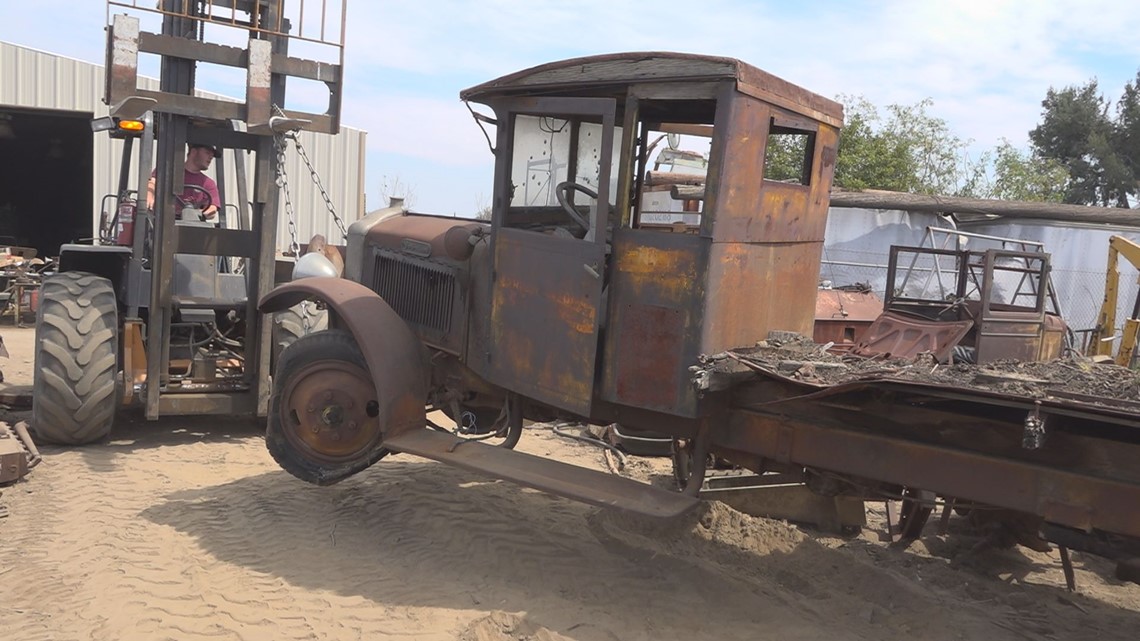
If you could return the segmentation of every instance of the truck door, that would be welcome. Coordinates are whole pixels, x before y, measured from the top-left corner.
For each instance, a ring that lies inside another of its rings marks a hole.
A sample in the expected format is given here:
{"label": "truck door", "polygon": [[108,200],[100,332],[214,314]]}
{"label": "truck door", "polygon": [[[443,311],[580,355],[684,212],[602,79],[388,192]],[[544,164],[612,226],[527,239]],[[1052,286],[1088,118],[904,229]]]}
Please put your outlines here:
{"label": "truck door", "polygon": [[497,160],[493,242],[493,274],[487,378],[526,396],[583,416],[590,415],[606,265],[607,231],[615,188],[611,181],[614,154],[616,100],[605,98],[531,98],[513,101],[497,113],[500,124],[499,142],[508,151]]}
{"label": "truck door", "polygon": [[983,284],[979,293],[982,298],[980,318],[974,320],[977,331],[975,346],[977,363],[982,364],[1001,359],[1013,359],[1025,361],[1041,361],[1045,334],[1045,306],[1048,283],[1048,255],[1043,253],[1008,251],[988,249],[983,256]]}

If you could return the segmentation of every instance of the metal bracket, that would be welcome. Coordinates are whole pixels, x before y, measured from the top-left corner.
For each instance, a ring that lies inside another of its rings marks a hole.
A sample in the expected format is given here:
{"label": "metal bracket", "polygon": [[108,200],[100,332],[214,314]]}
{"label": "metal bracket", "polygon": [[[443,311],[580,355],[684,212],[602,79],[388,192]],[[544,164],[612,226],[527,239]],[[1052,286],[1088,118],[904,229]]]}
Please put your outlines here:
{"label": "metal bracket", "polygon": [[151,111],[158,103],[157,99],[139,96],[129,96],[117,102],[108,109],[111,116],[130,120],[140,119],[147,111]]}

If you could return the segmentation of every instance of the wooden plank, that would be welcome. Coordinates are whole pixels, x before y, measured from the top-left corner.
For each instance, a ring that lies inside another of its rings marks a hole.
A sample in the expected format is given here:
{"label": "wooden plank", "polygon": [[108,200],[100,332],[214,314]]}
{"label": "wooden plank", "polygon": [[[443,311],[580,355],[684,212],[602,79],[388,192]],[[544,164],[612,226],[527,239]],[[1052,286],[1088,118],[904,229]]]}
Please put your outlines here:
{"label": "wooden plank", "polygon": [[888,209],[952,214],[950,213],[1000,216],[1006,218],[1020,218],[1115,224],[1125,226],[1140,226],[1140,212],[1132,209],[1100,207],[1055,203],[995,200],[869,190],[865,191],[832,191],[830,197],[831,206],[841,208]]}

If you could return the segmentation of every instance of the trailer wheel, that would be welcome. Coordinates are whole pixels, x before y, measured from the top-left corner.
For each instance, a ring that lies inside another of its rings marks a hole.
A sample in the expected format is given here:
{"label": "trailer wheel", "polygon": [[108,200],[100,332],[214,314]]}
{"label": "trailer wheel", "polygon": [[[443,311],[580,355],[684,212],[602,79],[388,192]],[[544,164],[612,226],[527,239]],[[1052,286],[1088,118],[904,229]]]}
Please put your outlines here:
{"label": "trailer wheel", "polygon": [[276,366],[267,422],[266,443],[271,455],[283,469],[302,480],[319,485],[335,483],[370,466],[389,452],[379,445],[382,435],[375,388],[364,357],[351,334],[343,330],[328,330],[301,337],[284,349]]}
{"label": "trailer wheel", "polygon": [[698,446],[695,438],[679,439],[675,437],[672,441],[671,453],[673,476],[679,490],[683,493],[697,497],[703,484],[708,468],[715,465],[715,458],[708,453],[707,447],[702,451],[698,451]]}
{"label": "trailer wheel", "polygon": [[284,348],[296,341],[301,337],[318,331],[322,331],[328,328],[328,310],[319,308],[315,302],[306,301],[277,313],[273,315],[272,341],[272,363],[277,363]]}
{"label": "trailer wheel", "polygon": [[110,434],[118,404],[118,309],[116,296],[109,279],[83,272],[64,272],[45,280],[42,285],[36,328],[35,368],[33,386],[33,429],[41,439],[53,443],[77,445],[98,441]]}

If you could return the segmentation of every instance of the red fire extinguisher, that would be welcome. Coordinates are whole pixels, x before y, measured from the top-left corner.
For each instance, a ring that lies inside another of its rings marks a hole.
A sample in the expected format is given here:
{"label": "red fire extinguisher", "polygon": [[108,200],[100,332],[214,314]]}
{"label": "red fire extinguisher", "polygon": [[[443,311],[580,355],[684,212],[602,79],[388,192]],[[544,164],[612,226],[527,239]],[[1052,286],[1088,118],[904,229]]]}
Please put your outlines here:
{"label": "red fire extinguisher", "polygon": [[137,203],[135,199],[123,199],[120,203],[118,208],[116,228],[116,244],[120,246],[133,246],[134,226]]}

